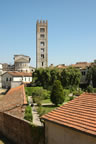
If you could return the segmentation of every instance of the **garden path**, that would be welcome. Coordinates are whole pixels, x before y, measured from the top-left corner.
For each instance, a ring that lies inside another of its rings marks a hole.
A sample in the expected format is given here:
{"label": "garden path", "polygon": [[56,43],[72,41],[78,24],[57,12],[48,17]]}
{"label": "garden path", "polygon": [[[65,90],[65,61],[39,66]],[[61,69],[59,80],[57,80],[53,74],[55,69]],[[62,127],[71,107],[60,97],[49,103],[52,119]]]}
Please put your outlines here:
{"label": "garden path", "polygon": [[42,126],[42,124],[40,120],[39,115],[37,112],[36,108],[36,104],[33,104],[32,110],[33,120],[33,124],[40,126]]}

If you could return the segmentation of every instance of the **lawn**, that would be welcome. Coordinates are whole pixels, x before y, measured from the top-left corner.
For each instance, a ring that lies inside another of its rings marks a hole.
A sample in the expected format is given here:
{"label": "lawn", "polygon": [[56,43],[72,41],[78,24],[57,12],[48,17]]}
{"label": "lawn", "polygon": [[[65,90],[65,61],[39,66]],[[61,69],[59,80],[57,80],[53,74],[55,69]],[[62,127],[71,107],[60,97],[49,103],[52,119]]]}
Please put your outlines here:
{"label": "lawn", "polygon": [[64,102],[66,102],[70,101],[70,97],[69,96],[65,96],[65,98]]}
{"label": "lawn", "polygon": [[41,100],[41,104],[48,103],[52,103],[50,99],[43,99],[45,100]]}
{"label": "lawn", "polygon": [[[40,117],[45,114],[57,108],[59,108],[54,105],[52,105],[48,104],[50,105],[45,105],[44,107],[44,105],[37,108],[37,111]],[[75,98],[75,96],[69,97],[71,96],[66,96],[63,104],[66,104],[67,102]],[[45,104],[49,103],[53,103],[49,100],[51,99],[44,99],[46,100],[42,100],[41,103],[44,104],[45,102]],[[58,105],[61,106],[62,104]]]}
{"label": "lawn", "polygon": [[57,107],[53,105],[48,105],[50,106],[42,106],[37,108],[37,111],[40,117],[45,114],[57,108]]}

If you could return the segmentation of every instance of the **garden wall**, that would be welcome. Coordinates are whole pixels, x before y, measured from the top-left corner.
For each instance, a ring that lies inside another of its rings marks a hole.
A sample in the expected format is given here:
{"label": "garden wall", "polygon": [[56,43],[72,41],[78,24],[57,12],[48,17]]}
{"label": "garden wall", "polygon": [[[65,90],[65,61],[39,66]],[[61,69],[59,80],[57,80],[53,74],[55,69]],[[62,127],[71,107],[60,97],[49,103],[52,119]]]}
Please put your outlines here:
{"label": "garden wall", "polygon": [[27,121],[16,117],[6,113],[1,113],[0,111],[0,132],[5,136],[17,144],[44,144],[44,132],[43,127],[37,127],[32,125],[28,122]]}

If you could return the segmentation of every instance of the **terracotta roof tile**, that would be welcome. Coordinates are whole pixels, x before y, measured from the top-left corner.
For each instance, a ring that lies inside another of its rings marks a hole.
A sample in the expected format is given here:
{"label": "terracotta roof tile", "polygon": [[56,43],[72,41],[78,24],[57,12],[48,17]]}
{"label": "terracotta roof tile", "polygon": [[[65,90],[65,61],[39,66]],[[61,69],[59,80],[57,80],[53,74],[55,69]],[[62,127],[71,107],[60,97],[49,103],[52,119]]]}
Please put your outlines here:
{"label": "terracotta roof tile", "polygon": [[51,112],[50,112],[47,114],[42,116],[41,118],[45,120],[48,120],[52,122],[66,126],[71,127],[84,132],[94,135],[96,135],[96,94],[91,94],[85,93],[80,96],[76,98],[68,103],[56,109]]}
{"label": "terracotta roof tile", "polygon": [[[32,73],[19,72],[13,71],[15,72],[10,71],[9,72],[5,72],[13,76],[17,76],[15,77],[19,76],[17,77],[21,76],[19,77],[23,76],[26,76],[31,77],[32,75]],[[3,73],[3,75],[4,75],[4,74]]]}
{"label": "terracotta roof tile", "polygon": [[80,68],[85,69],[87,67],[91,66],[91,63],[83,62],[78,62],[78,63],[70,65],[71,66],[76,68]]}
{"label": "terracotta roof tile", "polygon": [[2,99],[1,101],[0,99],[0,111],[2,112],[9,111],[19,106],[21,106],[21,107],[26,104],[27,104],[27,102],[25,94],[24,85],[21,85],[21,86],[14,88],[10,89],[7,93]]}

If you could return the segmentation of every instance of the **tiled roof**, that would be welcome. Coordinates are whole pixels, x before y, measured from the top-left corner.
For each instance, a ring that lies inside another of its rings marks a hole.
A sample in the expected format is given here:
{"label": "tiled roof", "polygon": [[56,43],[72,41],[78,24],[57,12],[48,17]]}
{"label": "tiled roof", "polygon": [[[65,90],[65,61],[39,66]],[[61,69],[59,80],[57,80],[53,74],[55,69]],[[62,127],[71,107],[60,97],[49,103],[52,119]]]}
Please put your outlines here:
{"label": "tiled roof", "polygon": [[68,68],[68,66],[62,65],[57,65],[56,68],[63,69]]}
{"label": "tiled roof", "polygon": [[9,111],[16,108],[20,106],[21,107],[26,104],[27,104],[27,102],[25,94],[24,85],[21,85],[21,86],[14,88],[10,89],[7,93],[2,99],[1,101],[0,99],[0,111],[3,112]]}
{"label": "tiled roof", "polygon": [[77,62],[76,64],[72,64],[68,66],[67,64],[67,66],[63,64],[57,65],[56,67],[60,69],[69,68],[67,67],[72,67],[84,69],[92,65],[92,63],[82,62]]}
{"label": "tiled roof", "polygon": [[42,119],[57,123],[58,124],[65,126],[66,126],[82,131],[96,136],[96,94],[91,94],[85,93],[80,96],[76,98],[68,103],[56,109],[51,112],[47,113],[49,114],[44,115],[41,117]]}
{"label": "tiled roof", "polygon": [[15,72],[10,72],[12,71],[8,72],[5,72],[13,76],[19,77],[21,76],[25,76],[28,77],[26,76],[31,77],[32,75],[32,73],[19,72],[13,71]]}
{"label": "tiled roof", "polygon": [[87,67],[91,66],[91,63],[83,62],[78,62],[78,63],[70,65],[71,66],[76,68],[80,68],[85,69]]}

